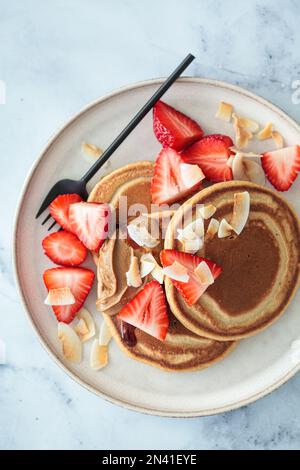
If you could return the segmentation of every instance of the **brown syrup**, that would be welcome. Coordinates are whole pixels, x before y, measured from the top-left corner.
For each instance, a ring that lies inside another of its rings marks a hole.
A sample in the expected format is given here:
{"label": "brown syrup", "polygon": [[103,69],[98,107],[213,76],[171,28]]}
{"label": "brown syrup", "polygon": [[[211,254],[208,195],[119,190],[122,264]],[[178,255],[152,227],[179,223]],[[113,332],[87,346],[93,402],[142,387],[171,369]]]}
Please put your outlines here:
{"label": "brown syrup", "polygon": [[135,327],[123,321],[121,321],[120,330],[122,339],[126,344],[126,345],[130,347],[134,347],[136,345],[137,341],[135,333]]}

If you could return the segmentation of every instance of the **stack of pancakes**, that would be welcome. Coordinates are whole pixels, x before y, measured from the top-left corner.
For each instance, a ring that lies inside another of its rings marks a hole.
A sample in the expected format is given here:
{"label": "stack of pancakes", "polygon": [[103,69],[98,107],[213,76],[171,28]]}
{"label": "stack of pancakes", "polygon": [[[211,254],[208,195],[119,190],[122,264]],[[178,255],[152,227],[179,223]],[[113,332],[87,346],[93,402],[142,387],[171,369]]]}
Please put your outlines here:
{"label": "stack of pancakes", "polygon": [[[225,357],[234,348],[237,340],[255,334],[268,326],[282,314],[291,300],[299,284],[300,238],[300,227],[298,218],[287,202],[274,192],[248,182],[227,182],[213,185],[204,189],[182,204],[176,212],[168,226],[166,236],[151,253],[158,259],[161,248],[181,249],[176,238],[178,228],[181,224],[186,211],[198,204],[212,204],[218,208],[214,217],[220,220],[224,217],[228,220],[233,208],[233,197],[236,192],[249,191],[251,204],[248,222],[241,234],[221,239],[217,237],[205,241],[203,249],[197,255],[211,259],[223,268],[222,274],[193,307],[188,306],[169,279],[165,278],[165,288],[169,309],[170,327],[165,341],[160,341],[144,332],[118,320],[116,314],[139,290],[127,286],[126,276],[132,255],[141,256],[143,249],[115,236],[105,241],[95,261],[98,266],[98,300],[97,305],[120,348],[131,357],[168,371],[185,371],[202,369]],[[135,162],[113,172],[99,181],[90,194],[89,202],[108,202],[118,209],[121,196],[128,196],[127,205],[143,204],[150,213],[151,197],[150,188],[154,167],[154,162]]]}

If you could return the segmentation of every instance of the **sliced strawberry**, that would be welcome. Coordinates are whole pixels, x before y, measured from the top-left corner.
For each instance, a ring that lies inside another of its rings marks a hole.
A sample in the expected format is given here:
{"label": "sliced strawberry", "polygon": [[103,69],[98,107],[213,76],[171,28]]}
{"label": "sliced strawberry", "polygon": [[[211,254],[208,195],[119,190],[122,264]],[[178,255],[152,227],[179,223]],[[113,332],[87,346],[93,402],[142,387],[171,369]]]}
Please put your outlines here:
{"label": "sliced strawberry", "polygon": [[186,163],[195,164],[199,165],[206,177],[208,179],[213,182],[219,182],[231,180],[233,178],[231,169],[227,164],[228,159],[233,152],[229,148],[233,146],[233,141],[229,136],[218,134],[212,134],[204,137],[180,154]]}
{"label": "sliced strawberry", "polygon": [[118,315],[118,318],[140,329],[162,341],[165,339],[169,325],[169,321],[167,311],[167,306],[164,292],[160,284],[155,279],[145,285],[131,301],[122,308]]}
{"label": "sliced strawberry", "polygon": [[69,217],[71,229],[88,249],[94,251],[98,251],[101,246],[108,235],[108,226],[110,214],[110,208],[108,204],[81,202],[80,203],[72,204],[69,211]]}
{"label": "sliced strawberry", "polygon": [[205,291],[207,287],[202,284],[194,273],[195,270],[201,261],[205,261],[210,269],[215,280],[221,273],[223,269],[211,261],[211,260],[187,253],[169,249],[161,250],[160,256],[163,267],[171,266],[176,261],[188,269],[189,281],[186,283],[174,280],[172,282],[189,306],[195,304],[200,297]]}
{"label": "sliced strawberry", "polygon": [[164,147],[170,147],[179,151],[185,148],[202,137],[204,133],[200,126],[193,120],[187,116],[162,101],[158,101],[153,108],[153,124],[154,132],[158,140],[162,145]]}
{"label": "sliced strawberry", "polygon": [[48,290],[65,287],[69,287],[75,298],[76,302],[73,304],[65,306],[52,306],[54,312],[58,320],[65,323],[69,323],[74,319],[75,315],[79,310],[85,301],[87,296],[89,293],[94,280],[94,274],[91,270],[83,268],[57,267],[45,271],[43,277],[45,285]]}
{"label": "sliced strawberry", "polygon": [[68,214],[69,212],[69,208],[71,204],[77,203],[82,201],[82,199],[79,195],[75,194],[64,194],[55,198],[50,205],[49,209],[51,215],[60,226],[67,231],[71,231]]}
{"label": "sliced strawberry", "polygon": [[87,249],[79,239],[73,233],[65,231],[59,231],[51,234],[43,239],[42,244],[45,253],[54,263],[65,266],[77,266],[81,264],[85,259],[87,255]]}
{"label": "sliced strawberry", "polygon": [[190,194],[199,188],[201,184],[201,180],[197,183],[189,187],[184,182],[182,176],[180,165],[185,163],[179,153],[169,147],[161,150],[157,158],[155,165],[154,175],[152,179],[151,186],[152,201],[156,204],[171,203],[184,197]]}
{"label": "sliced strawberry", "polygon": [[300,146],[296,145],[264,153],[261,162],[266,175],[271,184],[279,191],[285,191],[289,189],[296,178],[300,169]]}

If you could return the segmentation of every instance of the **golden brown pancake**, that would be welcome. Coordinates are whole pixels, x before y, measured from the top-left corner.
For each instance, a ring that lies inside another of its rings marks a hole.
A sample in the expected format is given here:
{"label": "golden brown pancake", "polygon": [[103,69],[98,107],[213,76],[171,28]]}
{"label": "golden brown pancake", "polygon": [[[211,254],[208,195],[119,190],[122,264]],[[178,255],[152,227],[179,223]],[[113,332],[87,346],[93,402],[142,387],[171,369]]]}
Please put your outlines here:
{"label": "golden brown pancake", "polygon": [[[174,316],[170,310],[169,314],[170,326],[165,341],[160,341],[144,332],[118,320],[116,315],[122,307],[140,290],[132,287],[127,287],[126,272],[129,268],[130,259],[133,254],[139,257],[145,250],[117,237],[106,240],[99,252],[99,258],[94,258],[98,266],[98,295],[97,308],[102,312],[106,322],[110,328],[114,338],[122,350],[130,357],[167,371],[190,371],[205,368],[225,357],[235,346],[234,342],[220,342],[202,337],[185,328]],[[113,172],[99,181],[89,196],[89,202],[111,202],[117,208],[120,195],[127,195],[130,202],[127,204],[144,203],[149,211],[151,202],[150,185],[154,167],[154,162],[136,162],[121,168]],[[153,255],[158,258],[159,252],[163,247],[163,241],[153,250]],[[151,279],[145,278],[144,283]],[[161,216],[158,223],[162,222]]]}
{"label": "golden brown pancake", "polygon": [[180,249],[180,242],[175,237],[184,215],[192,206],[194,210],[196,204],[213,204],[217,209],[213,217],[220,221],[224,216],[229,223],[232,215],[234,193],[248,191],[250,195],[250,213],[245,227],[240,235],[234,234],[226,238],[219,238],[216,234],[211,240],[206,239],[203,247],[198,254],[210,259],[222,267],[222,273],[193,306],[188,306],[169,278],[165,282],[167,298],[173,313],[186,327],[197,334],[220,341],[237,340],[255,334],[268,326],[281,316],[293,298],[299,283],[300,241],[300,232],[299,219],[288,203],[278,193],[249,182],[232,181],[216,184],[199,192],[182,205],[176,213],[168,227],[165,242],[165,249]]}

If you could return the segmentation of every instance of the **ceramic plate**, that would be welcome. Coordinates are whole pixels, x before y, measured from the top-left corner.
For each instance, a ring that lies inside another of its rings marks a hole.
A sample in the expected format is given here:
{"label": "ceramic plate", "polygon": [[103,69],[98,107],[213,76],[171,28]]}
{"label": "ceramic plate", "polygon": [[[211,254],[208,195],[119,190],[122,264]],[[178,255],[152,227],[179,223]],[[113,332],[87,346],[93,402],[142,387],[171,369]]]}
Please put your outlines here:
{"label": "ceramic plate", "polygon": [[[162,80],[158,79],[129,86],[110,94],[90,105],[73,118],[47,145],[28,176],[20,201],[15,227],[14,256],[16,276],[20,294],[28,316],[42,344],[55,360],[69,375],[91,391],[112,402],[135,410],[153,414],[178,417],[208,415],[233,409],[251,402],[265,395],[289,379],[299,368],[290,344],[300,336],[299,292],[282,318],[264,332],[242,341],[227,358],[204,371],[174,374],[166,373],[133,360],[120,351],[116,344],[111,344],[109,366],[100,372],[92,371],[89,366],[89,351],[92,341],[84,346],[84,361],[79,365],[73,365],[64,360],[57,337],[57,323],[55,317],[44,303],[46,292],[42,279],[42,272],[52,265],[43,254],[40,243],[47,231],[34,217],[42,200],[50,187],[59,179],[64,177],[79,178],[88,168],[91,163],[84,159],[80,147],[83,140],[105,149],[158,87]],[[221,100],[232,103],[237,113],[255,119],[263,126],[269,120],[283,134],[286,144],[294,144],[300,141],[300,129],[296,123],[280,110],[266,101],[238,87],[214,81],[194,78],[183,78],[174,84],[163,99],[198,121],[207,133],[224,133],[233,136],[232,125],[215,118],[216,111]],[[150,113],[115,153],[90,184],[90,188],[103,175],[123,165],[136,160],[154,160],[160,148],[152,130],[152,117]],[[300,214],[299,180],[285,195]],[[95,308],[95,288],[87,302],[87,307],[93,314],[99,326],[102,318]],[[271,140],[264,143],[253,143],[250,148],[257,151],[275,147]],[[91,260],[84,265],[93,267]]]}

